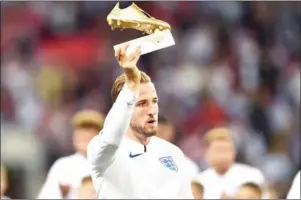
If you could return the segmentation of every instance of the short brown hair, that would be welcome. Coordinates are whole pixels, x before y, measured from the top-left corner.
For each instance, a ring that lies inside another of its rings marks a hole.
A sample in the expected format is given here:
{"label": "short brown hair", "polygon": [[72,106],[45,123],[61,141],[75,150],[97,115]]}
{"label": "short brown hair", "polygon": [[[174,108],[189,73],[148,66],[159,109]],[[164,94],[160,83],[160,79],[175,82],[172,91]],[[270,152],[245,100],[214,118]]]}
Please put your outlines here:
{"label": "short brown hair", "polygon": [[231,133],[229,129],[225,128],[215,128],[210,130],[205,134],[204,139],[205,146],[208,147],[212,142],[217,141],[226,141],[233,142],[232,134]]}
{"label": "short brown hair", "polygon": [[[111,97],[113,102],[115,102],[116,99],[124,85],[126,80],[125,74],[123,74],[121,75],[115,79],[115,80],[112,87],[111,92]],[[140,83],[146,83],[151,82],[151,78],[145,73],[146,72],[140,71],[141,75],[141,79]]]}
{"label": "short brown hair", "polygon": [[239,187],[242,188],[249,188],[253,190],[261,196],[263,195],[263,191],[260,185],[253,182],[247,182],[243,184]]}

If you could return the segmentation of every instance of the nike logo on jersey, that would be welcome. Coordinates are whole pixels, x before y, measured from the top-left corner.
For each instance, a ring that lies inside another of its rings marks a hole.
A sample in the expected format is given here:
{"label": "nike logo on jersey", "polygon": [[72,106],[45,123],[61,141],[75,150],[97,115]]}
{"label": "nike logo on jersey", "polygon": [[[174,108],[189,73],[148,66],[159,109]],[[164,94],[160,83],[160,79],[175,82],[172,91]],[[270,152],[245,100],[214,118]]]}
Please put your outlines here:
{"label": "nike logo on jersey", "polygon": [[138,154],[134,154],[130,153],[129,156],[130,158],[134,158],[138,156],[142,155],[142,153]]}

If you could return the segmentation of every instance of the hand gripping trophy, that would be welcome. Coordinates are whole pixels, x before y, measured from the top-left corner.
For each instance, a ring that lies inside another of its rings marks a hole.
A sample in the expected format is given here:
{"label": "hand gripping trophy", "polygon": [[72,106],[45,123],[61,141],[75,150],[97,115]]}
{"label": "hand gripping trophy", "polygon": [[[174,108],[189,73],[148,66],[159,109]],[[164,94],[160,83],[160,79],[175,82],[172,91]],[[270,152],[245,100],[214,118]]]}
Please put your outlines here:
{"label": "hand gripping trophy", "polygon": [[[130,6],[126,8],[122,9],[119,8],[119,1],[107,17],[107,23],[111,26],[112,30],[117,29],[134,29],[142,32],[148,34],[148,35],[130,41],[124,42],[129,44],[129,51],[133,50],[136,46],[141,46],[141,51],[142,51],[141,55],[145,54],[161,49],[171,46],[175,44],[173,37],[170,30],[171,29],[170,25],[166,22],[157,19],[151,16],[141,9],[134,3]],[[114,49],[118,48],[119,46],[125,44],[123,43],[114,46]]]}

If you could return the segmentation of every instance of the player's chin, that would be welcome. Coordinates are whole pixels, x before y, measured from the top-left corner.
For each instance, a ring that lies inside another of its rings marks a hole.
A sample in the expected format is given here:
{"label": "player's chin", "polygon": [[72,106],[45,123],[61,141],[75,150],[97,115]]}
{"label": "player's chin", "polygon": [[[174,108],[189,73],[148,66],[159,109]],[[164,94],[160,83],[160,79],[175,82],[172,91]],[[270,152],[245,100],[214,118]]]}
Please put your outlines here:
{"label": "player's chin", "polygon": [[144,133],[146,134],[145,135],[148,137],[155,136],[156,135],[156,131],[149,131]]}
{"label": "player's chin", "polygon": [[157,132],[157,127],[151,127],[153,128],[149,127],[145,127],[145,128],[144,132],[146,136],[150,137],[151,136],[155,136]]}

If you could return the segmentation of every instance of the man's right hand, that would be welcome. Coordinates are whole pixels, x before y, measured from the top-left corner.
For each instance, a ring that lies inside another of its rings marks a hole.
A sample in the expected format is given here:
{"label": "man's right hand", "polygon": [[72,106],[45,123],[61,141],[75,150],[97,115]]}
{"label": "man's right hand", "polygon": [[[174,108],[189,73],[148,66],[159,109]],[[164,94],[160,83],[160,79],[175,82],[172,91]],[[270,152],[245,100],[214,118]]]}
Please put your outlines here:
{"label": "man's right hand", "polygon": [[137,67],[137,63],[140,57],[141,53],[141,49],[138,47],[134,49],[131,53],[127,54],[127,50],[129,46],[130,45],[126,44],[115,51],[115,56],[120,66],[123,70],[126,76],[126,83],[129,88],[133,91],[137,91],[139,88],[141,76],[139,69]]}

